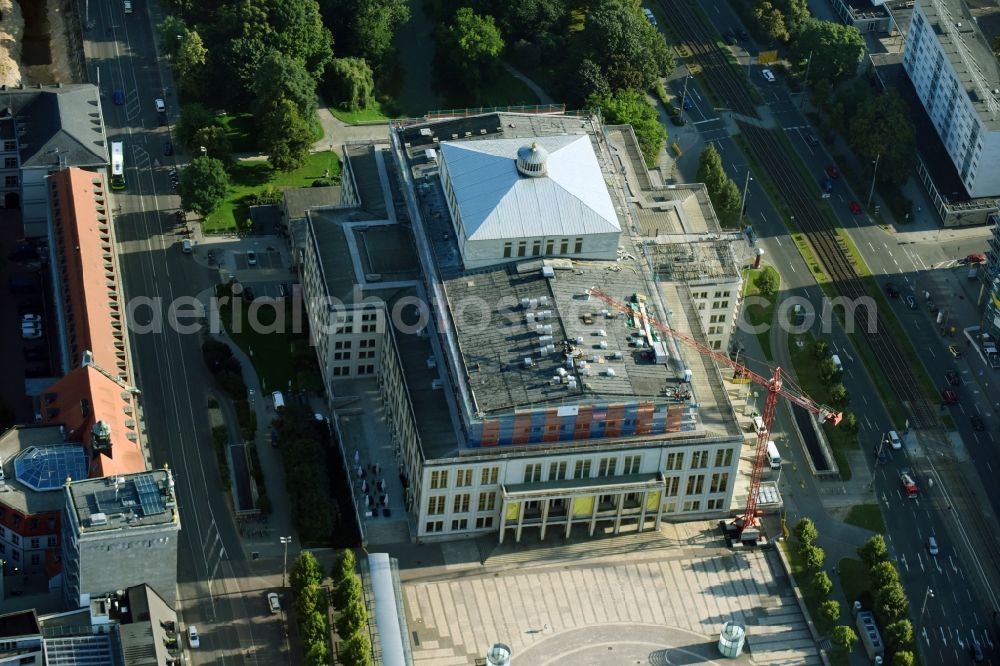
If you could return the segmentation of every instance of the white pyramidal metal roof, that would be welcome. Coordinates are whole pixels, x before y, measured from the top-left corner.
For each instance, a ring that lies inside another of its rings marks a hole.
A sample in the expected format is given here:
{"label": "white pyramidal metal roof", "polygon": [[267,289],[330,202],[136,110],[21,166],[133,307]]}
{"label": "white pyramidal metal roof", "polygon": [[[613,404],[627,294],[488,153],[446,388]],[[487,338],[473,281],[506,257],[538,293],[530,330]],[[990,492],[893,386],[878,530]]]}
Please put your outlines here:
{"label": "white pyramidal metal roof", "polygon": [[[571,236],[621,232],[618,219],[589,135],[564,136],[449,142],[441,142],[441,154],[451,181],[468,240],[490,240],[548,236]],[[517,149],[535,143],[548,152],[546,176],[533,178],[521,175],[516,168]]]}

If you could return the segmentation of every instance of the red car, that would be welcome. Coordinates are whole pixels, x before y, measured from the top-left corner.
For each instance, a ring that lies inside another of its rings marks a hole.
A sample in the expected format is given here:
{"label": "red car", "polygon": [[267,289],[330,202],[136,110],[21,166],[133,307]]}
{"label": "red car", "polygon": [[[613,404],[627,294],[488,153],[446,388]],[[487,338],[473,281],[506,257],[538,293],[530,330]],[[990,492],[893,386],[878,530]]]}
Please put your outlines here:
{"label": "red car", "polygon": [[850,211],[855,215],[859,215],[862,213],[862,209],[860,205],[857,201],[851,201],[849,204]]}
{"label": "red car", "polygon": [[956,393],[952,390],[947,388],[942,390],[942,396],[943,400],[946,405],[955,405],[958,401]]}
{"label": "red car", "polygon": [[825,170],[828,176],[833,179],[839,179],[840,176],[839,171],[834,165],[828,165]]}
{"label": "red car", "polygon": [[985,254],[981,253],[974,253],[968,255],[966,259],[966,263],[973,264],[983,263],[987,260]]}

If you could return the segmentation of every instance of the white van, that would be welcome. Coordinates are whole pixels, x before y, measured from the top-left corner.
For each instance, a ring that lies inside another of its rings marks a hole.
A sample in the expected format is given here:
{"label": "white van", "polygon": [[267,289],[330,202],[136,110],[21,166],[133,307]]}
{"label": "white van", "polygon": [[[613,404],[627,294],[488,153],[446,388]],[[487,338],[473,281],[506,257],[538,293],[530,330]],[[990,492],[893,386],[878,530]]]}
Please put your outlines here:
{"label": "white van", "polygon": [[277,411],[283,408],[285,405],[282,393],[280,391],[276,391],[272,393],[272,398],[275,410]]}
{"label": "white van", "polygon": [[767,446],[767,454],[770,466],[772,470],[779,470],[781,467],[781,460],[779,451],[774,441],[768,441]]}
{"label": "white van", "polygon": [[754,433],[760,434],[766,431],[766,426],[761,416],[755,416],[752,420],[752,425]]}
{"label": "white van", "polygon": [[838,373],[843,373],[844,369],[841,360],[837,354],[831,355],[831,360]]}

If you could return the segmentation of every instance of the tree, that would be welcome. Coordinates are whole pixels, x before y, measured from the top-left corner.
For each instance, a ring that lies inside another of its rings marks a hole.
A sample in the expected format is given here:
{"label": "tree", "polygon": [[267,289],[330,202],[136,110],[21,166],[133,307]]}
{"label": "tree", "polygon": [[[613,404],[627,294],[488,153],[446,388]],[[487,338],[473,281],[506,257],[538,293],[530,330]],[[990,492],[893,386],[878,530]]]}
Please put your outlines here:
{"label": "tree", "polygon": [[822,359],[827,357],[829,353],[829,346],[827,342],[823,340],[818,340],[813,343],[812,351],[815,359]]}
{"label": "tree", "polygon": [[349,636],[357,631],[366,624],[368,619],[367,612],[362,602],[356,600],[350,602],[336,622],[337,633],[341,636]]}
{"label": "tree", "polygon": [[611,88],[599,65],[588,58],[584,58],[580,63],[574,74],[573,94],[577,95],[579,100],[585,100],[591,98],[602,98],[611,95]]}
{"label": "tree", "polygon": [[332,30],[338,54],[365,58],[376,70],[380,68],[381,64],[392,49],[392,43],[398,29],[410,19],[410,8],[406,0],[321,0],[321,6],[325,22]]}
{"label": "tree", "polygon": [[567,9],[565,0],[506,0],[496,3],[494,16],[495,15],[502,31],[511,40],[517,40],[521,39],[531,41],[537,40],[540,35],[551,33],[556,30],[566,14]]}
{"label": "tree", "polygon": [[455,14],[454,21],[444,30],[447,36],[444,40],[450,62],[462,75],[466,86],[472,90],[476,90],[485,82],[492,79],[499,64],[499,59],[504,47],[504,41],[492,15],[478,15],[469,7],[461,7]]}
{"label": "tree", "polygon": [[333,56],[333,38],[330,31],[324,26],[318,0],[267,0],[269,22],[273,30],[270,44],[273,50],[286,55],[299,62],[305,67],[314,80],[318,80]]}
{"label": "tree", "polygon": [[363,631],[359,631],[354,634],[344,641],[340,656],[348,666],[371,666],[371,644],[367,632]]}
{"label": "tree", "polygon": [[809,570],[816,571],[822,569],[825,558],[825,551],[820,547],[813,545],[809,545],[802,548],[801,552],[806,566]]}
{"label": "tree", "polygon": [[303,118],[294,102],[285,98],[280,98],[274,102],[264,117],[260,131],[260,144],[273,168],[279,171],[291,171],[303,165],[313,143],[313,133],[309,122]]}
{"label": "tree", "polygon": [[840,372],[832,358],[827,357],[822,359],[818,366],[818,375],[821,380],[826,383],[829,383],[839,378]]}
{"label": "tree", "polygon": [[228,193],[229,187],[229,178],[221,161],[215,158],[199,156],[193,159],[188,167],[184,169],[181,175],[179,190],[182,208],[187,211],[194,211],[203,216],[207,215],[216,209],[222,202]]}
{"label": "tree", "polygon": [[334,604],[337,609],[345,609],[354,601],[360,602],[362,598],[362,586],[359,578],[355,575],[350,578],[343,584],[333,591],[333,600]]}
{"label": "tree", "polygon": [[818,536],[818,531],[813,521],[808,517],[804,517],[798,521],[794,528],[793,532],[797,540],[803,545],[812,544]]}
{"label": "tree", "polygon": [[887,625],[883,634],[886,646],[891,653],[896,653],[908,650],[913,647],[914,633],[913,627],[909,619],[905,618]]}
{"label": "tree", "polygon": [[305,666],[327,666],[330,662],[329,651],[326,640],[309,642],[305,647],[305,653],[304,660]]}
{"label": "tree", "polygon": [[784,16],[779,9],[767,0],[763,0],[755,6],[753,11],[754,15],[761,27],[769,38],[774,41],[788,41],[789,37],[789,32],[785,22]]}
{"label": "tree", "polygon": [[225,128],[218,124],[213,124],[208,126],[203,127],[195,132],[191,145],[192,149],[200,150],[200,147],[205,147],[208,155],[226,162],[230,161],[230,146],[228,137]]}
{"label": "tree", "polygon": [[[896,91],[890,90],[882,94],[870,95],[859,103],[848,124],[848,143],[860,162],[865,168],[866,179],[870,182],[872,175],[876,176],[878,182],[900,185],[908,179],[913,170],[916,142],[914,125],[909,119],[907,106]],[[877,159],[878,163],[877,172],[874,165]]]}
{"label": "tree", "polygon": [[820,604],[819,613],[821,618],[826,622],[833,625],[841,616],[841,607],[839,602],[831,599],[827,599]]}
{"label": "tree", "polygon": [[588,106],[601,109],[606,124],[627,124],[632,126],[647,166],[654,165],[667,138],[666,131],[660,122],[656,111],[649,103],[643,94],[636,90],[620,90],[607,96],[593,96],[588,101]]}
{"label": "tree", "polygon": [[300,116],[305,119],[311,119],[315,117],[317,106],[315,81],[302,62],[280,52],[272,51],[263,58],[260,64],[254,90],[258,106],[264,113],[269,110],[274,100],[284,98],[293,102]]}
{"label": "tree", "polygon": [[832,405],[833,406],[839,409],[843,409],[850,402],[850,396],[844,385],[839,383],[831,387],[829,394],[829,399]]}
{"label": "tree", "polygon": [[730,179],[723,169],[721,157],[713,144],[709,144],[702,152],[699,158],[699,164],[696,179],[704,184],[721,223],[725,227],[738,227],[741,218],[740,203],[741,198],[739,190],[735,183]]}
{"label": "tree", "polygon": [[800,30],[804,23],[812,18],[812,15],[806,0],[777,0],[776,5],[782,13],[790,34],[795,34]]}
{"label": "tree", "polygon": [[769,297],[775,294],[779,285],[779,276],[776,270],[769,266],[761,271],[755,278],[754,283],[759,292],[762,296]]}
{"label": "tree", "polygon": [[188,29],[185,23],[181,18],[169,14],[157,27],[159,37],[161,46],[168,56],[172,58],[176,57],[179,47],[188,33]]}
{"label": "tree", "polygon": [[832,589],[833,585],[828,574],[824,571],[817,571],[813,576],[810,582],[810,584],[814,592],[819,596],[827,596]]}
{"label": "tree", "polygon": [[328,67],[325,74],[326,88],[330,96],[328,100],[340,108],[349,111],[356,111],[370,108],[375,105],[374,88],[374,76],[371,68],[365,60],[360,58],[335,58]]}
{"label": "tree", "polygon": [[314,555],[309,551],[302,551],[296,558],[293,564],[289,579],[292,588],[296,593],[302,590],[308,586],[317,586],[321,584],[323,579],[323,572],[321,567]]}
{"label": "tree", "polygon": [[334,588],[338,588],[346,581],[356,576],[356,568],[357,564],[355,556],[352,550],[348,548],[340,552],[331,569],[331,577],[333,582]]}
{"label": "tree", "polygon": [[879,590],[876,595],[875,610],[882,626],[886,626],[892,623],[906,618],[909,610],[909,603],[901,584],[895,583]]}
{"label": "tree", "polygon": [[916,660],[914,653],[910,651],[902,651],[894,654],[891,662],[892,666],[915,666]]}
{"label": "tree", "polygon": [[849,412],[844,414],[840,427],[845,432],[851,434],[857,434],[859,427],[858,419],[854,413]]}
{"label": "tree", "polygon": [[839,647],[847,651],[851,651],[858,640],[857,635],[851,627],[844,625],[839,625],[833,629],[831,637],[832,642]]}
{"label": "tree", "polygon": [[198,131],[206,127],[220,125],[212,112],[200,103],[190,103],[182,106],[180,118],[175,128],[177,138],[181,144],[193,149],[199,145],[195,140],[195,136]]}
{"label": "tree", "polygon": [[891,585],[900,583],[900,579],[898,571],[894,563],[887,560],[881,560],[869,568],[869,575],[872,585],[875,590],[879,590]]}
{"label": "tree", "polygon": [[860,557],[870,569],[878,563],[888,558],[888,552],[886,543],[882,535],[876,534],[869,538],[862,546],[857,549],[857,552]]}
{"label": "tree", "polygon": [[582,35],[588,57],[600,66],[605,78],[613,90],[629,89],[638,90],[649,90],[658,78],[668,75],[674,69],[674,59],[661,33],[649,24],[636,5],[622,0],[604,0],[587,14],[585,26]]}
{"label": "tree", "polygon": [[327,594],[319,584],[309,584],[295,592],[295,607],[297,612],[300,617],[304,617],[313,612],[326,612],[328,601]]}
{"label": "tree", "polygon": [[815,76],[816,80],[826,80],[833,84],[845,79],[855,76],[866,49],[865,41],[856,27],[830,21],[810,19],[803,23],[794,40],[789,41],[794,60],[804,61],[811,56],[810,78]]}
{"label": "tree", "polygon": [[327,630],[326,619],[324,615],[318,612],[313,612],[301,618],[300,627],[303,639],[307,643],[324,640],[328,632]]}
{"label": "tree", "polygon": [[189,31],[181,39],[174,60],[174,66],[183,95],[197,96],[204,86],[204,72],[207,61],[208,50],[205,46],[199,32]]}

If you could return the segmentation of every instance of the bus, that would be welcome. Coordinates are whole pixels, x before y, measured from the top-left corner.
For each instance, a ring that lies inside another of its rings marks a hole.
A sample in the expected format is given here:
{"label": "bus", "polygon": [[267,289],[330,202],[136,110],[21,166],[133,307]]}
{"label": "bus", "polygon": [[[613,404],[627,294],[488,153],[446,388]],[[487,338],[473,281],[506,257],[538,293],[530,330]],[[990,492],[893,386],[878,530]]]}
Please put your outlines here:
{"label": "bus", "polygon": [[111,188],[117,190],[123,190],[126,186],[124,172],[123,142],[112,142],[111,175]]}

